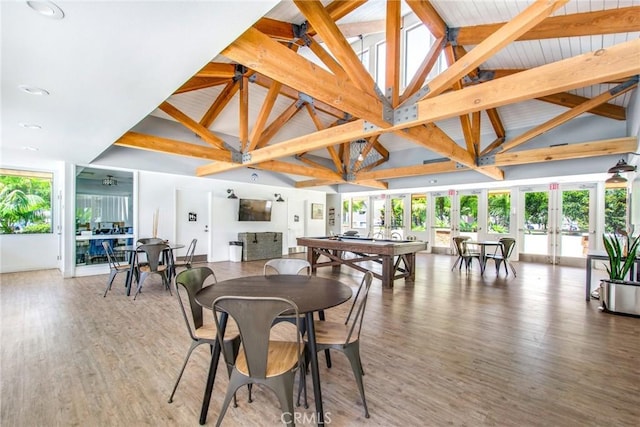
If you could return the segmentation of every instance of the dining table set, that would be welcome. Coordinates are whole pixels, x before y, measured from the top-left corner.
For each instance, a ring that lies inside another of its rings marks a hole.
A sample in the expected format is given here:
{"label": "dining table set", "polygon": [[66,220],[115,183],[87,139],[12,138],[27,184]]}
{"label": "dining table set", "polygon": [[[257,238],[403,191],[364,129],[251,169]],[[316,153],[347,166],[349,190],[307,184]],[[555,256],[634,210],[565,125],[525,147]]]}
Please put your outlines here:
{"label": "dining table set", "polygon": [[[139,259],[139,255],[144,253],[143,244],[150,239],[139,239],[136,245],[122,245],[114,247],[114,251],[126,253],[126,257],[127,263],[130,267],[125,280],[126,295],[130,296],[132,286],[133,278],[139,276],[139,270],[140,264]],[[175,275],[175,260],[174,251],[185,247],[185,245],[180,243],[170,242],[167,240],[157,239],[151,241],[151,244],[161,244],[165,245],[162,251],[162,263],[166,265],[168,277]]]}
{"label": "dining table set", "polygon": [[[286,275],[268,275],[241,277],[218,282],[213,286],[206,286],[196,293],[195,301],[205,309],[212,310],[214,303],[218,298],[227,296],[240,297],[271,297],[282,298],[292,301],[297,307],[300,315],[304,315],[308,345],[308,353],[315,403],[315,419],[318,425],[325,425],[320,376],[318,365],[316,335],[314,323],[314,313],[326,309],[337,306],[349,300],[352,295],[352,289],[348,286],[335,279],[315,276],[291,275]],[[216,340],[211,356],[206,386],[202,403],[199,423],[205,425],[221,352],[220,342]],[[220,334],[224,337],[228,316],[227,312],[220,312]]]}

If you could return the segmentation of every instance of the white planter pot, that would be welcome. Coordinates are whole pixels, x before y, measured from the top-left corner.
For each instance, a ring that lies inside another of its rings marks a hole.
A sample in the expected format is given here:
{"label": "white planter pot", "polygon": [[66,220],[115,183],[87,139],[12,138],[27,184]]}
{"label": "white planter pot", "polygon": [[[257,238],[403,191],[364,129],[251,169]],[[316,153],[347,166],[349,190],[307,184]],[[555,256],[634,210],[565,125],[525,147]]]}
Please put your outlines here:
{"label": "white planter pot", "polygon": [[640,282],[602,280],[600,286],[600,300],[602,304],[602,308],[607,311],[615,313],[636,315],[640,316]]}

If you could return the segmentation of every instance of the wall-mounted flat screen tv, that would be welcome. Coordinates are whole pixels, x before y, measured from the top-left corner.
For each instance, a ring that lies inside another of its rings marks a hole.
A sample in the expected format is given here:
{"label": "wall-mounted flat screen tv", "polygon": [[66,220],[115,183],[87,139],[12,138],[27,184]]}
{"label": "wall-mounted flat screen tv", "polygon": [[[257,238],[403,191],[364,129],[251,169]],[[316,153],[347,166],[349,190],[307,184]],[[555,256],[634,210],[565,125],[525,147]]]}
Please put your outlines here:
{"label": "wall-mounted flat screen tv", "polygon": [[239,215],[238,217],[239,221],[271,221],[272,201],[249,199],[239,199]]}

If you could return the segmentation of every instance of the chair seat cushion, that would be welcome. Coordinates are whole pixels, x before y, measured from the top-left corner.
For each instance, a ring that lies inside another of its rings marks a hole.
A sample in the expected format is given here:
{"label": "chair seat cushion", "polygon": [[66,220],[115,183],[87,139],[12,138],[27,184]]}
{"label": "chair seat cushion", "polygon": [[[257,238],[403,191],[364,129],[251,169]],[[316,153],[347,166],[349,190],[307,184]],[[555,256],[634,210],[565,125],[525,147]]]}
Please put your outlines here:
{"label": "chair seat cushion", "polygon": [[[299,356],[304,350],[304,344],[301,342],[299,348],[297,342],[283,341],[269,341],[266,377],[277,376],[291,370],[297,365]],[[245,376],[249,376],[246,357],[243,349],[241,349],[236,360],[236,369]]]}
{"label": "chair seat cushion", "polygon": [[[332,344],[345,344],[348,336],[349,330],[348,326],[342,323],[327,321],[318,321],[314,323],[315,329],[316,343],[329,345]],[[349,343],[357,341],[357,331],[354,331],[349,339]]]}

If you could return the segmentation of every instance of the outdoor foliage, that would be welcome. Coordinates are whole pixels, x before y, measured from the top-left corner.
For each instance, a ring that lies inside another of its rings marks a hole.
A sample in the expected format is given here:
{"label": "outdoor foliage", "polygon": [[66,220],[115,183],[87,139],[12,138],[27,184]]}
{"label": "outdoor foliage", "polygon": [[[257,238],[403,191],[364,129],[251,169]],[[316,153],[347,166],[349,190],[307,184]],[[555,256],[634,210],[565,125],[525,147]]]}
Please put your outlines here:
{"label": "outdoor foliage", "polygon": [[490,193],[488,197],[489,225],[488,223],[489,232],[503,234],[508,233],[510,224],[510,192],[501,192],[499,193]]}
{"label": "outdoor foliage", "polygon": [[539,230],[546,229],[548,221],[548,192],[541,191],[539,192],[527,192],[525,195],[525,217],[524,219],[526,224],[536,225]]}
{"label": "outdoor foliage", "polygon": [[584,230],[588,229],[589,213],[589,190],[566,190],[562,192],[562,211],[564,218],[565,216],[570,224],[577,224],[578,230]]}
{"label": "outdoor foliage", "polygon": [[614,233],[617,229],[626,229],[627,207],[627,192],[626,188],[605,189],[605,233]]}
{"label": "outdoor foliage", "polygon": [[412,195],[411,202],[411,231],[426,231],[427,211],[427,202],[426,195]]}
{"label": "outdoor foliage", "polygon": [[50,220],[51,216],[51,179],[10,175],[0,175],[0,234],[27,233],[51,233],[51,228]]}
{"label": "outdoor foliage", "polygon": [[450,218],[451,212],[451,202],[449,196],[437,196],[435,199],[435,223],[436,227],[443,228],[449,228],[451,224]]}

